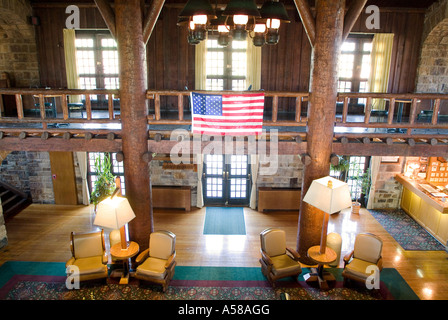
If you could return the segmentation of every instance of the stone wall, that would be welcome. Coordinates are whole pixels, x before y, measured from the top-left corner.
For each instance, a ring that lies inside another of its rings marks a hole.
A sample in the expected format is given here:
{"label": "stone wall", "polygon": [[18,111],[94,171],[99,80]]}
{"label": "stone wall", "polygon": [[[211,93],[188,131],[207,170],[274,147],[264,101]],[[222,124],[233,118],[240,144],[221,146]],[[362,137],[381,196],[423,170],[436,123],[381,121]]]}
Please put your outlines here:
{"label": "stone wall", "polygon": [[152,186],[191,186],[191,205],[194,206],[196,205],[197,197],[197,185],[198,179],[196,170],[191,169],[184,170],[172,169],[164,169],[163,166],[164,160],[152,160],[150,163],[151,180]]}
{"label": "stone wall", "polygon": [[[300,160],[298,155],[279,155],[277,163],[277,171],[273,174],[264,175],[260,174],[258,175],[257,182],[259,187],[289,188],[300,188],[302,183],[302,178],[303,166]],[[273,163],[265,165],[273,167]],[[263,167],[263,164],[260,164],[260,167]]]}
{"label": "stone wall", "polygon": [[401,196],[402,192],[402,186],[399,182],[395,180],[395,176],[403,171],[403,167],[405,162],[405,157],[400,157],[398,163],[381,163],[377,178],[375,185],[375,192],[373,202],[372,209],[396,209],[400,207]]}
{"label": "stone wall", "polygon": [[0,72],[7,72],[11,78],[11,87],[33,87],[40,86],[37,49],[34,26],[29,23],[29,19],[32,14],[32,8],[27,0],[0,0],[0,61]]}
{"label": "stone wall", "polygon": [[50,161],[48,152],[36,152],[14,151],[7,155],[0,167],[0,179],[24,192],[31,194],[33,203],[49,204],[54,203],[54,196],[51,172]]}
{"label": "stone wall", "polygon": [[[423,93],[448,93],[448,0],[443,0],[435,3],[429,8],[425,16],[424,27],[419,66],[418,65],[416,84],[416,92]],[[431,108],[429,101],[422,101],[422,108],[429,109]],[[442,114],[446,114],[446,107],[440,109]]]}

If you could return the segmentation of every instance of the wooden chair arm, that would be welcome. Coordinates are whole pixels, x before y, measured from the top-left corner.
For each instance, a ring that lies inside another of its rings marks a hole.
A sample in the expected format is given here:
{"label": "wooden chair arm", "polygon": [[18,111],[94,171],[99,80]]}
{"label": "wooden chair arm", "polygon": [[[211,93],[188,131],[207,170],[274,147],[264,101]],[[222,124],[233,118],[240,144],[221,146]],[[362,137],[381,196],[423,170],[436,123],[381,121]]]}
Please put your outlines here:
{"label": "wooden chair arm", "polygon": [[170,268],[173,263],[174,263],[175,255],[176,257],[176,252],[174,252],[169,258],[166,263],[165,266],[166,269]]}
{"label": "wooden chair arm", "polygon": [[344,263],[344,268],[345,266],[348,262],[349,262],[352,257],[354,253],[354,250],[351,251],[351,252],[345,255],[343,259]]}
{"label": "wooden chair arm", "polygon": [[108,256],[107,252],[104,252],[103,256],[102,257],[102,262],[105,266],[108,262]]}
{"label": "wooden chair arm", "polygon": [[382,257],[380,257],[377,263],[377,265],[380,271],[383,269],[383,261]]}
{"label": "wooden chair arm", "polygon": [[73,265],[75,261],[75,259],[76,258],[72,257],[66,262],[65,266],[66,268],[70,265]]}
{"label": "wooden chair arm", "polygon": [[261,255],[263,260],[269,265],[273,265],[273,262],[269,256],[261,249],[260,248]]}
{"label": "wooden chair arm", "polygon": [[137,257],[135,261],[138,264],[142,263],[149,255],[149,249],[145,249],[147,250],[142,251]]}
{"label": "wooden chair arm", "polygon": [[294,260],[297,261],[301,258],[300,257],[299,253],[295,250],[289,247],[286,247],[287,252],[288,252],[292,255]]}

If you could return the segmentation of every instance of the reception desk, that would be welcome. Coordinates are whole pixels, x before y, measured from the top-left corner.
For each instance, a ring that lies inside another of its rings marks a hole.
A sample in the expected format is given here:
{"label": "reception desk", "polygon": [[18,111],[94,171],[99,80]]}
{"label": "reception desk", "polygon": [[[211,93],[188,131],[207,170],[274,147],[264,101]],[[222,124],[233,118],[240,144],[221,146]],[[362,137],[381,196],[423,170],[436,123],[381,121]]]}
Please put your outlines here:
{"label": "reception desk", "polygon": [[430,193],[420,186],[420,184],[428,184],[427,180],[418,180],[410,179],[400,174],[395,177],[403,186],[403,191],[401,201],[401,208],[443,244],[446,245],[448,240],[448,194],[446,202],[442,201],[441,198],[432,196]]}

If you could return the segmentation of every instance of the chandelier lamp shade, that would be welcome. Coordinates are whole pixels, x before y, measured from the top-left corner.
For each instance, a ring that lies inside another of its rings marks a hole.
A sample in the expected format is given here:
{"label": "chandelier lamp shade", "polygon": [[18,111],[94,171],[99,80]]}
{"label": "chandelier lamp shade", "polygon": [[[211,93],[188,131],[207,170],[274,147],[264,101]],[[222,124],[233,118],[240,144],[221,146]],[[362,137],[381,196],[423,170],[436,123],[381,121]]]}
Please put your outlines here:
{"label": "chandelier lamp shade", "polygon": [[218,44],[221,46],[227,46],[231,38],[235,40],[245,40],[248,34],[253,39],[254,46],[262,46],[265,44],[277,44],[279,40],[279,28],[281,22],[290,22],[287,12],[283,4],[277,0],[267,0],[259,10],[254,0],[230,0],[223,11],[219,11],[215,8],[206,0],[189,0],[178,16],[178,26],[188,25],[188,43],[194,45],[206,39],[208,33],[218,34]]}

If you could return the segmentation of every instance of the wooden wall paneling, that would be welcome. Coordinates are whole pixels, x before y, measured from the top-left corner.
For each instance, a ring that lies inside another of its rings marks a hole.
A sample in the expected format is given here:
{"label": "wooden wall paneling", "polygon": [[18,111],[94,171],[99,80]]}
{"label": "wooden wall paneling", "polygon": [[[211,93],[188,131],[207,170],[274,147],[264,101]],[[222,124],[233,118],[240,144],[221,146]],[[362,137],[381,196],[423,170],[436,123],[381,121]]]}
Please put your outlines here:
{"label": "wooden wall paneling", "polygon": [[49,152],[53,187],[55,200],[55,204],[68,205],[74,205],[78,204],[77,195],[73,157],[73,152]]}

